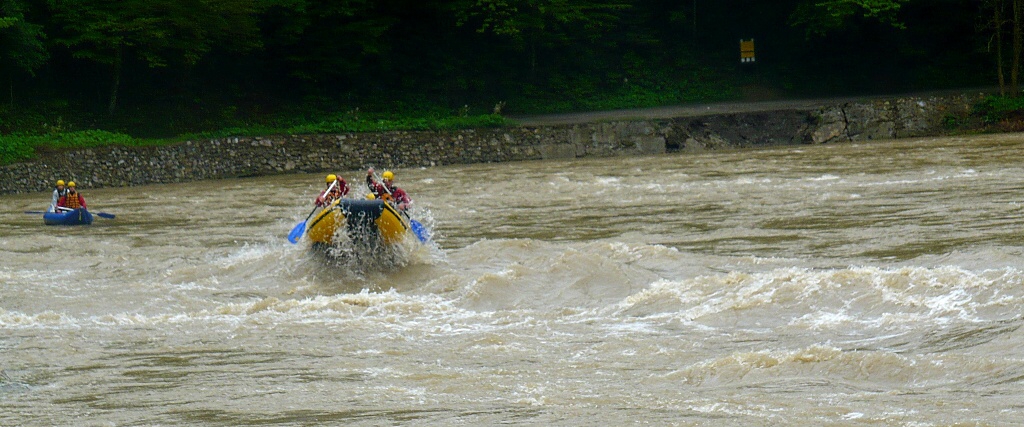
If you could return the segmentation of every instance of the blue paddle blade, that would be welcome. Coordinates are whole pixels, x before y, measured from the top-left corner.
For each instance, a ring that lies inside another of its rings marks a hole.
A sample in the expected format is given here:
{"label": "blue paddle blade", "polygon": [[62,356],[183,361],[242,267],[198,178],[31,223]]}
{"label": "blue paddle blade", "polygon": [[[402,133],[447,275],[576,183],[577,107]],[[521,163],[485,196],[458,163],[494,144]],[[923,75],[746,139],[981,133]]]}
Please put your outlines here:
{"label": "blue paddle blade", "polygon": [[302,221],[293,228],[289,234],[288,239],[292,244],[296,244],[303,234],[304,234],[306,221]]}
{"label": "blue paddle blade", "polygon": [[110,219],[114,219],[116,215],[103,212],[99,212],[95,214],[100,217]]}
{"label": "blue paddle blade", "polygon": [[429,231],[425,228],[422,224],[415,220],[410,220],[412,230],[419,240],[424,243],[428,241],[430,237]]}

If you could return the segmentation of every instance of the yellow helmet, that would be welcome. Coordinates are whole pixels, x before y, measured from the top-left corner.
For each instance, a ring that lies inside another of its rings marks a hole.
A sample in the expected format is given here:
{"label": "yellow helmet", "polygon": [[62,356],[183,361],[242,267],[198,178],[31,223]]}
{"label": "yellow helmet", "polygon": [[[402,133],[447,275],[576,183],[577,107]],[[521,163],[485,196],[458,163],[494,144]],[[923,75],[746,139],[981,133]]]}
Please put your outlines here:
{"label": "yellow helmet", "polygon": [[375,195],[372,193],[370,193],[366,195],[366,199],[369,200],[373,200],[375,199]]}
{"label": "yellow helmet", "polygon": [[70,181],[72,182],[68,182],[67,185],[69,187],[76,187],[76,185],[74,181]]}
{"label": "yellow helmet", "polygon": [[327,184],[334,182],[336,179],[337,181],[337,176],[333,174],[330,174],[326,176],[325,181]]}
{"label": "yellow helmet", "polygon": [[65,181],[61,180],[57,180],[56,185],[59,186],[63,186],[65,185]]}
{"label": "yellow helmet", "polygon": [[382,175],[382,179],[390,181],[393,180],[394,176],[393,172],[389,171],[385,171]]}

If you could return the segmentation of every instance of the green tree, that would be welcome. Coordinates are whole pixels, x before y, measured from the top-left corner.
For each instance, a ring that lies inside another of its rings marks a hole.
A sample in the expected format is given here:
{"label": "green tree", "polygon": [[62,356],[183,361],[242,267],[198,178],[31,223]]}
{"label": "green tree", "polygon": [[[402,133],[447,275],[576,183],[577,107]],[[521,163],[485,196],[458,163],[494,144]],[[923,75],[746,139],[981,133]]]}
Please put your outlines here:
{"label": "green tree", "polygon": [[56,39],[57,43],[71,48],[74,57],[111,66],[111,86],[107,113],[113,114],[117,106],[124,62],[128,55],[143,61],[151,68],[165,67],[172,63],[187,67],[193,66],[217,46],[225,50],[247,51],[261,46],[256,20],[257,7],[253,0],[48,0],[55,20],[64,30]]}
{"label": "green tree", "polygon": [[31,74],[46,61],[48,55],[43,43],[45,37],[41,25],[34,24],[27,21],[24,14],[25,6],[18,0],[0,0],[0,67],[7,72],[9,87],[9,101],[13,106],[14,102],[13,80],[15,72],[19,71],[24,73]]}
{"label": "green tree", "polygon": [[[995,45],[992,50],[996,56],[996,63],[1001,93],[1016,96],[1020,95],[1020,70],[1024,56],[1024,0],[989,0],[982,3],[985,10],[991,14],[984,27],[991,32]],[[1008,65],[1010,73],[1010,79],[1008,87],[1005,81],[1003,52],[1006,48],[1004,41],[1005,36],[1009,36],[1009,50],[1011,59]]]}
{"label": "green tree", "polygon": [[510,40],[515,48],[528,53],[530,70],[537,70],[539,56],[542,50],[555,50],[578,47],[577,42],[596,43],[614,30],[620,19],[620,12],[631,7],[630,2],[614,0],[467,0],[462,3],[453,2],[458,25],[471,25],[482,33],[492,33]]}
{"label": "green tree", "polygon": [[1019,96],[1019,78],[1022,55],[1024,52],[1024,0],[1010,0],[1012,13],[1011,46],[1012,55],[1011,72],[1011,81],[1010,86],[1012,96]]}
{"label": "green tree", "polygon": [[898,19],[897,14],[907,0],[812,0],[798,5],[791,18],[791,25],[805,27],[808,35],[824,35],[829,32],[841,29],[848,25],[850,18],[861,17],[872,18],[898,28],[904,28],[903,24]]}
{"label": "green tree", "polygon": [[389,48],[383,37],[396,21],[394,17],[380,12],[381,2],[370,0],[274,0],[269,2],[260,17],[266,43],[269,62],[285,69],[287,75],[309,82],[318,82],[340,78],[350,78],[361,70],[367,62],[381,55]]}
{"label": "green tree", "polygon": [[[1016,95],[1020,92],[1019,83],[1022,57],[1024,59],[1024,0],[983,0],[978,3],[978,21],[983,23],[981,31],[991,34],[990,50],[995,57],[996,73],[1000,90],[1003,94],[1008,92],[1005,69],[1010,69],[1009,93]],[[792,25],[805,28],[809,37],[813,35],[822,36],[827,33],[840,30],[849,25],[850,18],[858,16],[877,19],[882,23],[901,29],[905,27],[896,14],[909,0],[835,0],[819,1],[815,0],[800,4],[791,19]],[[1010,51],[1010,61],[1006,64],[1005,51]],[[942,5],[933,5],[929,7],[943,9]]]}

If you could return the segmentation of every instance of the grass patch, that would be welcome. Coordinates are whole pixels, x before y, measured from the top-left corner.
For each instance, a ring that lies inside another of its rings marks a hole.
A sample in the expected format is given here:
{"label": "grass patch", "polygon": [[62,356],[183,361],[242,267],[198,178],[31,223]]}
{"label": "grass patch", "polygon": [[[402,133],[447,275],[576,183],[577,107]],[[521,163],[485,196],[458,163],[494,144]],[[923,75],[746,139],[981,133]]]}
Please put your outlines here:
{"label": "grass patch", "polygon": [[490,128],[510,125],[512,122],[497,114],[471,116],[467,115],[449,116],[432,115],[422,116],[403,116],[361,113],[356,110],[349,112],[318,117],[314,119],[273,120],[279,124],[259,124],[229,127],[213,131],[184,134],[175,140],[205,139],[240,136],[324,134],[354,132],[380,132],[402,130],[414,131],[435,130],[450,130],[476,128]]}
{"label": "grass patch", "polygon": [[959,116],[948,115],[943,118],[943,126],[948,131],[967,134],[1020,132],[1024,130],[1024,97],[989,96],[974,105],[969,115],[963,117]]}
{"label": "grass patch", "polygon": [[35,157],[37,151],[91,148],[113,145],[129,146],[158,145],[161,141],[134,138],[128,135],[100,130],[84,130],[86,131],[62,132],[43,135],[28,135],[22,134],[0,135],[0,165],[6,165],[31,159]]}
{"label": "grass patch", "polygon": [[137,138],[124,133],[100,130],[58,131],[40,134],[17,133],[0,136],[0,166],[34,159],[39,152],[89,148],[108,146],[150,146],[170,144],[187,140],[197,140],[221,138],[235,136],[255,136],[338,133],[353,132],[378,132],[398,130],[446,130],[499,127],[511,124],[509,120],[497,114],[481,115],[463,115],[445,116],[441,115],[405,116],[374,114],[364,114],[355,110],[344,113],[325,116],[309,121],[302,117],[290,120],[274,119],[279,123],[228,127],[213,131],[186,134],[169,138]]}
{"label": "grass patch", "polygon": [[1007,120],[1017,120],[1024,119],[1024,97],[990,96],[981,101],[973,107],[973,115],[980,117],[988,124],[996,123]]}

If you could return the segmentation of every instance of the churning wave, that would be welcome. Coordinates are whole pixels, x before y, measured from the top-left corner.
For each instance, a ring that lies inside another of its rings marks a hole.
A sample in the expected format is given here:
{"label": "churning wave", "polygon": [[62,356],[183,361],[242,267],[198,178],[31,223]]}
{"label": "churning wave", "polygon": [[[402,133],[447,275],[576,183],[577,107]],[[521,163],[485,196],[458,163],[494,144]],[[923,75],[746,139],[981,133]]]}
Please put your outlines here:
{"label": "churning wave", "polygon": [[[261,244],[240,248],[205,265],[169,271],[147,286],[168,300],[165,305],[121,312],[80,315],[52,310],[36,314],[0,309],[0,328],[65,328],[195,322],[227,325],[269,319],[286,322],[329,322],[353,318],[378,319],[393,315],[403,319],[426,317],[442,322],[453,317],[488,315],[505,311],[528,312],[547,317],[574,316],[585,313],[611,320],[645,318],[656,322],[673,321],[714,326],[727,324],[743,328],[798,328],[809,330],[898,328],[902,325],[944,325],[1018,320],[1024,304],[1024,272],[1013,267],[975,271],[956,266],[853,267],[833,269],[797,267],[772,268],[762,271],[731,271],[709,274],[692,255],[665,246],[603,242],[569,245],[525,239],[485,240],[414,267],[357,280],[311,263],[293,248]],[[760,264],[760,260],[734,259],[737,266]],[[0,269],[0,275],[12,276],[26,273]],[[346,279],[357,285],[347,288],[336,284]]]}

